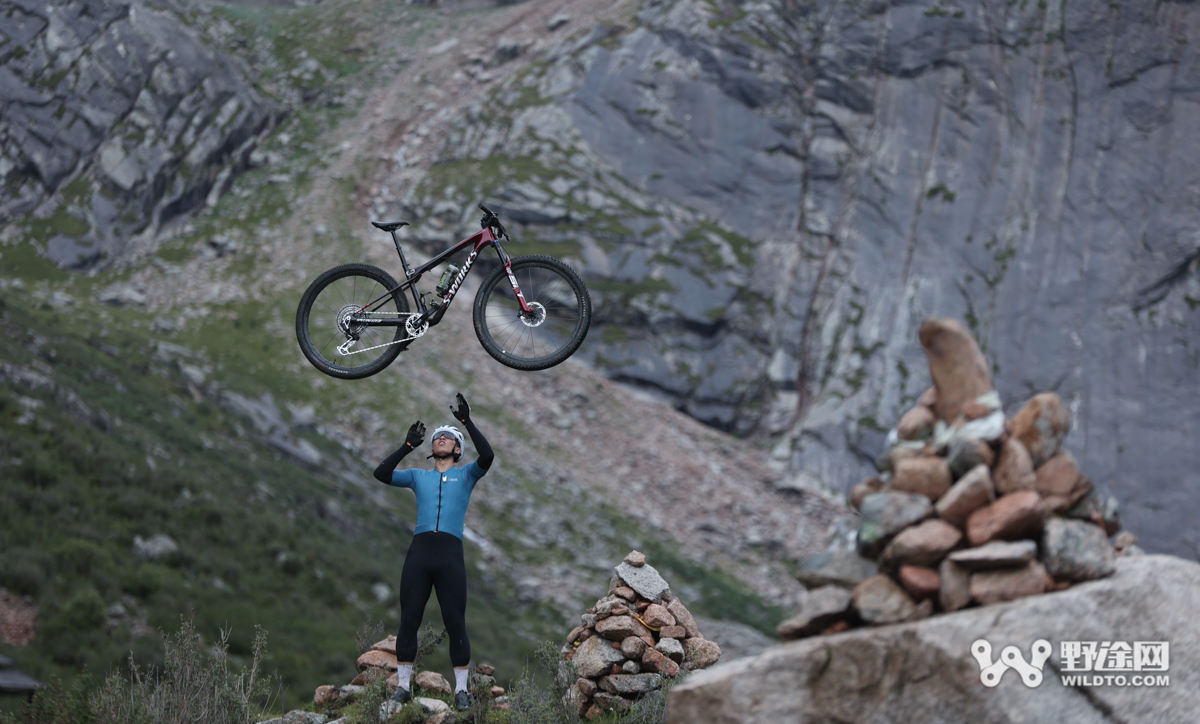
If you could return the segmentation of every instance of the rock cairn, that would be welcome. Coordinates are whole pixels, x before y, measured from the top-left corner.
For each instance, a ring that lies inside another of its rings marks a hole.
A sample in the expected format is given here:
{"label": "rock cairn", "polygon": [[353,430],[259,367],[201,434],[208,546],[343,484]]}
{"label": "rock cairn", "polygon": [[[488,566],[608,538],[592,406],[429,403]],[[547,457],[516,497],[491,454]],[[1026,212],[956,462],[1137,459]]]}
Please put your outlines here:
{"label": "rock cairn", "polygon": [[1070,426],[1070,412],[1055,392],[1036,393],[1012,418],[1006,418],[988,371],[987,362],[971,334],[956,320],[928,319],[920,326],[919,338],[927,354],[933,385],[889,432],[886,449],[876,464],[881,474],[852,487],[849,503],[860,513],[855,550],[830,551],[801,561],[798,578],[809,589],[797,614],[777,627],[784,639],[841,631],[857,624],[886,624],[913,620],[974,605],[984,605],[1065,589],[1074,583],[1109,576],[1115,571],[1115,555],[1137,555],[1136,539],[1129,532],[1118,534],[1115,547],[1109,540],[1120,528],[1116,500],[1095,495],[1092,483],[1061,444]]}
{"label": "rock cairn", "polygon": [[722,654],[717,644],[704,638],[687,608],[671,592],[667,583],[655,568],[646,564],[644,554],[633,550],[614,571],[608,593],[582,615],[581,624],[571,631],[561,651],[564,660],[572,662],[577,679],[566,691],[563,698],[564,704],[579,716],[593,719],[605,712],[625,711],[639,698],[661,687],[666,678],[675,678],[682,669],[700,669],[713,665]]}
{"label": "rock cairn", "polygon": [[[374,644],[357,659],[357,666],[360,673],[347,685],[340,686],[326,685],[318,687],[314,694],[314,704],[329,704],[340,701],[348,703],[360,694],[365,686],[377,676],[385,676],[388,695],[392,694],[398,686],[398,661],[396,653],[396,637],[392,635]],[[447,694],[453,694],[453,689],[445,677],[433,671],[420,671],[413,674],[411,682],[414,701],[425,709],[435,705],[432,699],[427,705],[420,696],[421,692]],[[498,708],[507,708],[507,703],[502,698],[506,690],[496,684],[494,667],[480,663],[476,668],[472,688],[475,692],[481,688],[489,691]]]}

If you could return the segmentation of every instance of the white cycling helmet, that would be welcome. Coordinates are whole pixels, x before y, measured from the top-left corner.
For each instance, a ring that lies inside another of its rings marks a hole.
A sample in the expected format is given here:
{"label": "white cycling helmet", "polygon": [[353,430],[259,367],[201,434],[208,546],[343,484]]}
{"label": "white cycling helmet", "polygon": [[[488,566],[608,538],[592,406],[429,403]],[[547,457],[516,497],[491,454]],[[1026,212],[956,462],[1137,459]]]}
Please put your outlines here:
{"label": "white cycling helmet", "polygon": [[462,458],[462,451],[465,447],[464,442],[465,439],[463,433],[456,427],[449,425],[444,425],[435,429],[430,437],[431,445],[434,440],[447,435],[451,436],[455,439],[460,452],[454,456],[454,461],[457,462]]}

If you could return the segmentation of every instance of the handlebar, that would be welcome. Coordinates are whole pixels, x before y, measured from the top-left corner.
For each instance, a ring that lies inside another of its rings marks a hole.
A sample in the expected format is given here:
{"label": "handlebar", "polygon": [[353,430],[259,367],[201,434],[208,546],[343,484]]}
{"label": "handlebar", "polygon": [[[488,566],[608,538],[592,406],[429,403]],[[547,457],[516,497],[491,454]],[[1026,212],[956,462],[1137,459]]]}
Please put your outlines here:
{"label": "handlebar", "polygon": [[478,207],[486,215],[480,220],[481,228],[495,228],[498,232],[495,236],[507,238],[506,231],[495,213],[489,209],[483,204],[479,202]]}

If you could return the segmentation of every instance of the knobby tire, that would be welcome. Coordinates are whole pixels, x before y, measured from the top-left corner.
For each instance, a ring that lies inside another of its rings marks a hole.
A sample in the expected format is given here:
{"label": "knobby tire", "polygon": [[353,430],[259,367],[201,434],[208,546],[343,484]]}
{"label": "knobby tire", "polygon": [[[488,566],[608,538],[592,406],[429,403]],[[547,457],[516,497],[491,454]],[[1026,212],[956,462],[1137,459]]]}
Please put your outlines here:
{"label": "knobby tire", "polygon": [[529,255],[512,258],[512,269],[527,303],[531,305],[540,304],[546,311],[544,322],[531,326],[521,321],[519,305],[503,266],[497,267],[485,279],[476,294],[473,311],[473,321],[480,343],[493,358],[511,368],[527,371],[542,370],[561,363],[577,350],[586,336],[591,319],[591,300],[583,281],[572,268],[560,260],[542,255]]}
{"label": "knobby tire", "polygon": [[[390,365],[409,343],[390,344],[377,350],[354,355],[339,355],[335,348],[347,339],[337,326],[336,312],[352,304],[363,305],[398,285],[386,271],[370,265],[355,263],[338,266],[325,272],[312,282],[300,300],[296,318],[296,335],[302,352],[312,365],[325,374],[342,379],[361,379],[375,374]],[[364,327],[359,346],[368,347],[387,343],[408,336],[403,326],[391,327]],[[398,290],[375,311],[406,314],[410,309],[403,293]]]}

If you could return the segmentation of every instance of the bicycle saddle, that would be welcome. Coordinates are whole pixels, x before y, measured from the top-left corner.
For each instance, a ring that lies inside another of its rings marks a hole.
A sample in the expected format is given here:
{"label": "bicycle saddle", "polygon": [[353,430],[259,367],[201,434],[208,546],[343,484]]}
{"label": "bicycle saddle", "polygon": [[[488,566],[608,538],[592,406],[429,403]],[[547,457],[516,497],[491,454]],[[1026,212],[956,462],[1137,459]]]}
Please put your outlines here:
{"label": "bicycle saddle", "polygon": [[387,232],[391,232],[404,226],[409,225],[409,222],[405,221],[387,222],[379,222],[371,221],[372,225],[381,230]]}

